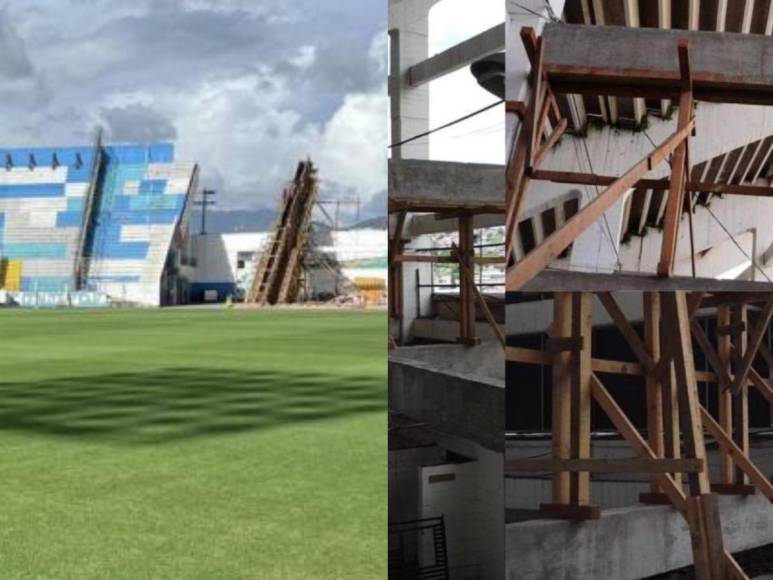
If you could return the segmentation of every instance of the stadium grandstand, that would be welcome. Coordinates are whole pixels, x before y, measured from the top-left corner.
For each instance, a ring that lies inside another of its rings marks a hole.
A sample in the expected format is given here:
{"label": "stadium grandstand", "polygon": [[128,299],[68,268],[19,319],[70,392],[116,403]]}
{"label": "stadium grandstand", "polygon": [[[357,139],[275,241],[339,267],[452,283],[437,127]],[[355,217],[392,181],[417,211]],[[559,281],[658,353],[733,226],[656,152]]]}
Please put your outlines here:
{"label": "stadium grandstand", "polygon": [[88,306],[120,301],[152,305],[176,303],[185,299],[177,276],[175,249],[184,236],[189,199],[196,187],[197,169],[196,164],[176,162],[172,144],[104,146],[97,142],[96,146],[0,150],[0,214],[0,255],[2,259],[0,282],[8,301],[26,305],[53,305],[68,304]]}

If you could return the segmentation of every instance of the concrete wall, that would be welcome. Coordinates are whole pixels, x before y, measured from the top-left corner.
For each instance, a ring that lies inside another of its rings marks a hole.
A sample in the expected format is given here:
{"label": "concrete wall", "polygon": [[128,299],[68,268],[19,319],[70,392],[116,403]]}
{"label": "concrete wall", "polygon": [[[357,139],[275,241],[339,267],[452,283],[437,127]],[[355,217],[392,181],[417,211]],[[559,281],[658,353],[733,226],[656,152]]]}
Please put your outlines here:
{"label": "concrete wall", "polygon": [[[434,434],[437,445],[468,460],[454,463],[424,465],[419,467],[418,486],[420,518],[445,516],[451,580],[501,579],[504,575],[504,483],[503,476],[504,400],[504,361],[501,347],[493,344],[474,347],[440,345],[400,348],[389,353],[389,409],[424,424],[424,429]],[[413,475],[403,461],[399,464],[397,455],[390,454],[390,468],[390,482],[411,487]],[[415,496],[412,488],[398,494],[390,490],[390,496],[414,506]],[[430,477],[438,474],[449,475],[450,479],[430,482]]]}

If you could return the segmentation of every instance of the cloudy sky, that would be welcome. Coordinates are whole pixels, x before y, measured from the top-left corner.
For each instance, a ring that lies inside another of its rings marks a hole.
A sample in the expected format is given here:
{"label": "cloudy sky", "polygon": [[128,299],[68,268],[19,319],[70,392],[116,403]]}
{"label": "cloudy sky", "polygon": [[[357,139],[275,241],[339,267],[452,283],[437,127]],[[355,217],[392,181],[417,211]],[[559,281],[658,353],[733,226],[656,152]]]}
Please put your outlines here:
{"label": "cloudy sky", "polygon": [[[438,160],[503,164],[505,154],[504,107],[497,107],[461,123],[433,134],[430,138],[430,158]],[[434,54],[503,22],[505,18],[505,3],[501,0],[444,0],[434,6],[430,14],[429,53]],[[430,83],[430,127],[437,127],[495,102],[497,98],[479,87],[467,66],[459,71]]]}
{"label": "cloudy sky", "polygon": [[274,209],[280,184],[290,177],[297,159],[309,154],[318,163],[327,197],[359,195],[372,212],[384,202],[386,185],[387,100],[386,95],[386,0],[293,0],[131,0],[30,0],[0,3],[0,146],[74,145],[91,143],[96,126],[103,126],[110,142],[171,140],[177,143],[177,157],[200,163],[203,186],[218,189],[220,209]]}

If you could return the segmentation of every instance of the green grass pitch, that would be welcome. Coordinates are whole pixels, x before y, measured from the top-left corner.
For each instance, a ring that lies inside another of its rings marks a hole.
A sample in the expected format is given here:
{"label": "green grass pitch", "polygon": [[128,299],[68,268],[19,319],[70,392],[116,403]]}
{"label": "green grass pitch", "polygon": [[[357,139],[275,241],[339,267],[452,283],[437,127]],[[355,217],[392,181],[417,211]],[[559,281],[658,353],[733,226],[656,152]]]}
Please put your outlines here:
{"label": "green grass pitch", "polygon": [[0,311],[0,577],[6,580],[324,579],[386,579],[386,314],[303,310],[205,310]]}

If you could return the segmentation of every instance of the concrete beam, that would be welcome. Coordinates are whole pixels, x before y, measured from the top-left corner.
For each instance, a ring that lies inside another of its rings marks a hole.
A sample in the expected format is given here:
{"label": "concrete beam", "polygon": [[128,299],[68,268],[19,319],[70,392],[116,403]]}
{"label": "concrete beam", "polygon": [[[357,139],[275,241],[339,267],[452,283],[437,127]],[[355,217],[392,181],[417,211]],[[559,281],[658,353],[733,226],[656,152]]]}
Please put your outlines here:
{"label": "concrete beam", "polygon": [[472,441],[494,451],[504,451],[504,416],[505,412],[504,357],[501,347],[493,342],[473,347],[454,345],[439,345],[398,348],[389,352],[389,410],[426,424],[426,428]]}
{"label": "concrete beam", "polygon": [[773,38],[764,35],[606,26],[590,26],[551,23],[544,27],[545,51],[544,68],[555,91],[595,95],[634,96],[673,98],[679,95],[680,79],[677,45],[682,37],[689,42],[694,95],[697,100],[732,103],[773,105]]}
{"label": "concrete beam", "polygon": [[[665,573],[692,564],[690,536],[684,518],[670,506],[638,507],[604,510],[599,520],[584,522],[581,526],[573,522],[540,519],[508,524],[506,530],[507,580],[567,580],[573,578],[612,578],[623,580],[642,578]],[[731,553],[773,543],[773,508],[763,496],[757,495],[746,498],[719,496],[723,536],[726,547]]]}
{"label": "concrete beam", "polygon": [[471,64],[481,58],[496,52],[503,51],[505,47],[505,24],[499,24],[467,40],[429,58],[409,68],[409,84],[414,87],[424,84],[453,72]]}
{"label": "concrete beam", "polygon": [[673,291],[677,290],[711,292],[773,292],[773,283],[761,282],[734,280],[722,280],[710,278],[696,278],[676,276],[668,278],[660,278],[654,275],[618,272],[614,274],[578,272],[565,270],[544,270],[524,286],[519,292],[551,292],[557,289],[570,288],[574,291],[590,292],[595,291],[640,291]]}
{"label": "concrete beam", "polygon": [[431,161],[424,160],[390,159],[388,165],[388,187],[390,212],[403,208],[416,212],[451,211],[456,210],[483,213],[502,213],[505,209],[504,191],[505,187],[505,174],[503,166],[497,165]]}

